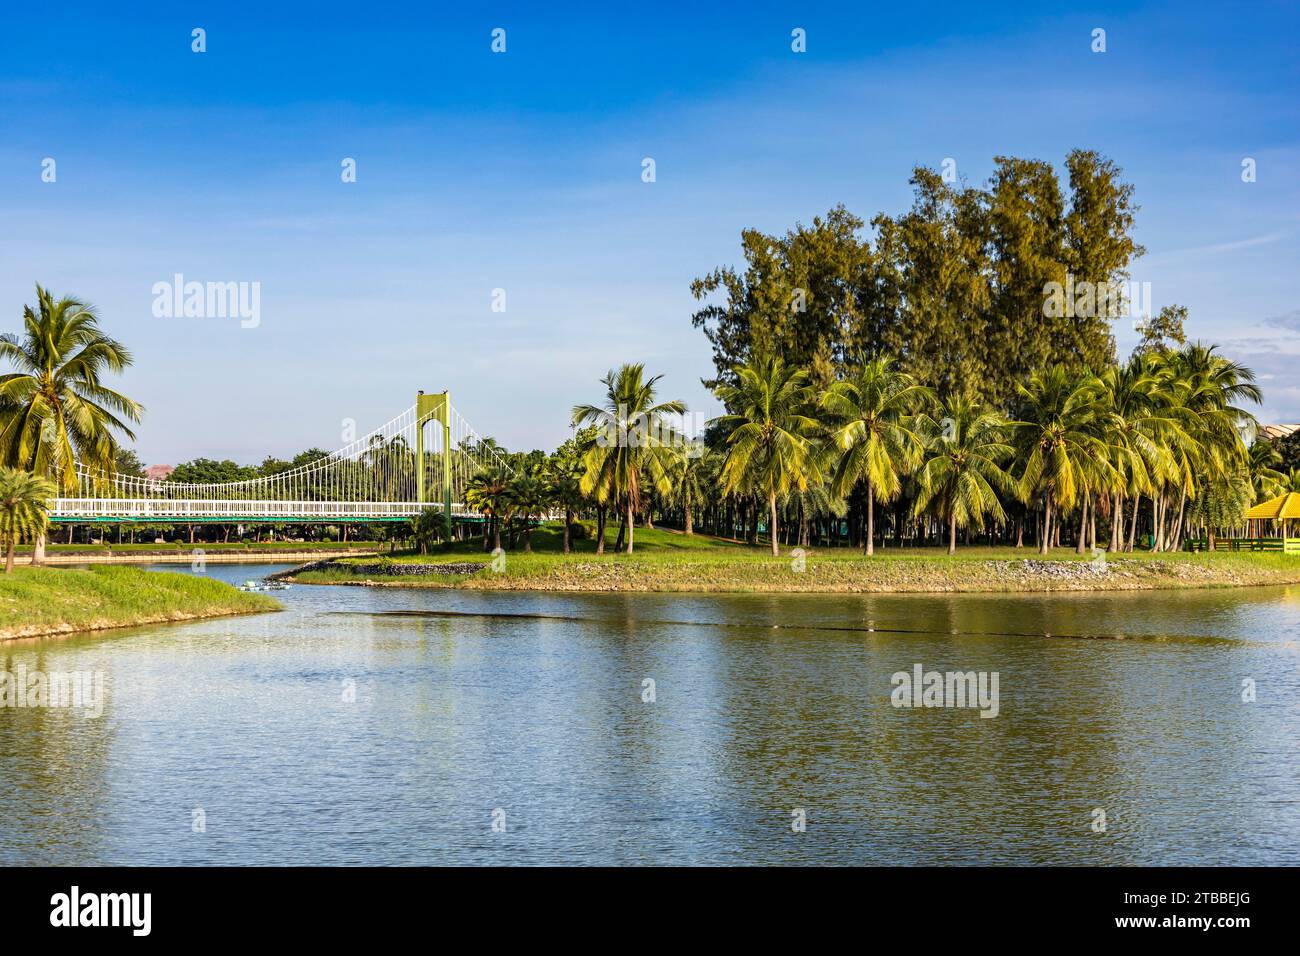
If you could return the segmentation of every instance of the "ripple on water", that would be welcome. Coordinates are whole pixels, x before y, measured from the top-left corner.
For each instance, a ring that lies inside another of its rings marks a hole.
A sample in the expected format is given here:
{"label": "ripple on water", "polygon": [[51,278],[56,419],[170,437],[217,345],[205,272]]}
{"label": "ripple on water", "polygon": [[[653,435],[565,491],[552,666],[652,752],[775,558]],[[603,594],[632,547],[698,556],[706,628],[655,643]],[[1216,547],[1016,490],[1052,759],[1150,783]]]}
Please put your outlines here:
{"label": "ripple on water", "polygon": [[[1300,605],[1294,589],[1119,594],[925,596],[529,594],[299,586],[279,594],[286,612],[28,643],[3,649],[8,669],[103,670],[109,695],[99,720],[52,710],[0,709],[0,863],[1034,863],[1300,863],[1300,674]],[[999,672],[1000,714],[983,720],[976,710],[891,707],[892,674],[923,669]],[[275,568],[210,566],[209,574],[241,581]],[[1256,701],[1241,701],[1245,679],[1255,680]],[[203,810],[207,832],[193,833],[194,810]],[[1091,828],[1098,808],[1106,811],[1106,832]],[[504,812],[505,833],[491,828],[497,810]],[[802,809],[807,832],[790,827]]]}

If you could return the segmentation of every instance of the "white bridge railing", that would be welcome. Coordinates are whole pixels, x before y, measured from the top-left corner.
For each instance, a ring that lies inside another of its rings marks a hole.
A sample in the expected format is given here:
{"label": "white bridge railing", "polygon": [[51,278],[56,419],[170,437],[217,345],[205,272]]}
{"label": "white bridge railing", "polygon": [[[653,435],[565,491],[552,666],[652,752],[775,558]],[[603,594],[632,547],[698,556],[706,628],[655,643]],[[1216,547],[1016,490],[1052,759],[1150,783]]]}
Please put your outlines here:
{"label": "white bridge railing", "polygon": [[[300,501],[274,500],[214,500],[103,498],[58,498],[50,512],[52,518],[70,519],[122,518],[144,521],[158,521],[212,518],[281,518],[287,521],[309,519],[351,519],[355,520],[412,517],[427,508],[442,509],[442,502]],[[471,515],[460,502],[452,502],[452,515]]]}

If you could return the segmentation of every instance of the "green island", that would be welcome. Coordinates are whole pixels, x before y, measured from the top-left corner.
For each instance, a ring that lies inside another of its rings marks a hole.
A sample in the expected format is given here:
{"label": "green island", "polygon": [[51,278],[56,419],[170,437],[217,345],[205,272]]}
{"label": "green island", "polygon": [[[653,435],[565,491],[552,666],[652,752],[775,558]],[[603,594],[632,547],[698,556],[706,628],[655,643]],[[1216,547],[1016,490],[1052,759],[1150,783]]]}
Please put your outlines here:
{"label": "green island", "polygon": [[[287,576],[294,583],[499,590],[741,593],[746,592],[863,593],[1104,591],[1300,584],[1300,561],[1284,553],[1180,552],[1141,553],[1100,562],[1065,548],[1054,549],[1047,557],[1005,547],[971,546],[951,556],[936,547],[881,548],[869,561],[853,548],[807,548],[774,558],[764,549],[717,537],[658,528],[638,530],[637,552],[596,554],[592,538],[574,540],[570,555],[562,554],[562,527],[546,524],[533,532],[532,553],[509,553],[496,560],[469,541],[433,555],[406,553],[339,558],[312,564]],[[438,570],[410,573],[425,566]]]}
{"label": "green island", "polygon": [[263,594],[244,593],[223,582],[204,577],[177,573],[162,573],[121,566],[100,566],[87,569],[24,567],[0,577],[0,640],[5,640],[279,610],[279,603]]}

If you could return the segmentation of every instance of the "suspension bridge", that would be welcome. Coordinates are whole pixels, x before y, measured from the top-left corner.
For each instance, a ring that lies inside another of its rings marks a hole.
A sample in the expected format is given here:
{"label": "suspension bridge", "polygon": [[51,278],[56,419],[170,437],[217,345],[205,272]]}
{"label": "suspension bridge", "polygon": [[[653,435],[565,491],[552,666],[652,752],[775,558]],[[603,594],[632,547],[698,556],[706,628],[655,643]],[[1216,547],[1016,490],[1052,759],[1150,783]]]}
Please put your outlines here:
{"label": "suspension bridge", "polygon": [[215,483],[176,482],[101,472],[77,463],[78,487],[73,497],[57,497],[49,516],[59,523],[113,522],[242,523],[273,522],[402,522],[430,507],[440,510],[449,522],[479,518],[464,505],[464,488],[474,473],[506,463],[492,443],[481,438],[452,405],[449,392],[418,394],[416,403],[380,427],[331,454],[298,467],[247,480]]}

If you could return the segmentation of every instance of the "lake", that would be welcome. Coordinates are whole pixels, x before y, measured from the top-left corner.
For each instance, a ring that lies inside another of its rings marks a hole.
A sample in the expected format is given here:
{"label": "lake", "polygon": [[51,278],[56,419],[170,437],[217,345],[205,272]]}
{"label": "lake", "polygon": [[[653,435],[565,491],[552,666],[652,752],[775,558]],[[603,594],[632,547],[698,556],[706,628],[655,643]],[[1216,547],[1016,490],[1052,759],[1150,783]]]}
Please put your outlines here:
{"label": "lake", "polygon": [[[102,672],[105,695],[99,717],[65,708],[0,708],[0,864],[1212,864],[1300,864],[1300,588],[1102,594],[933,596],[570,594],[299,586],[280,594],[285,612],[0,645],[6,671]],[[921,693],[895,689],[920,670],[974,674],[997,693],[997,707],[925,706]],[[207,574],[233,582],[261,576],[277,567],[210,565]]]}

